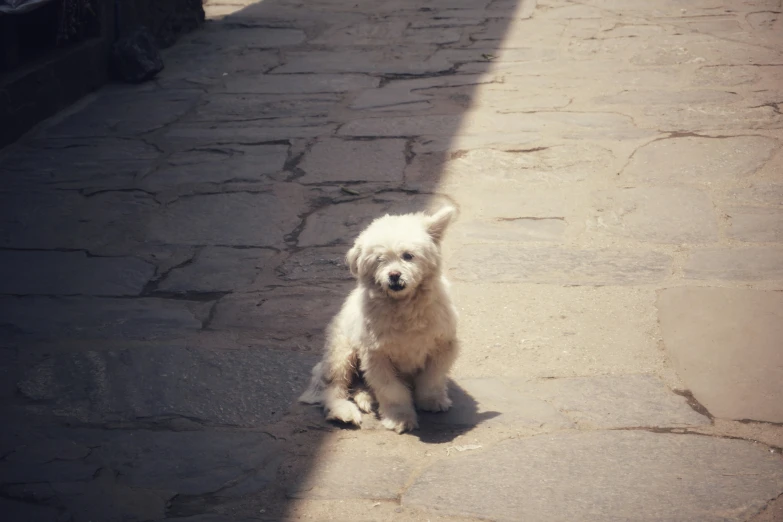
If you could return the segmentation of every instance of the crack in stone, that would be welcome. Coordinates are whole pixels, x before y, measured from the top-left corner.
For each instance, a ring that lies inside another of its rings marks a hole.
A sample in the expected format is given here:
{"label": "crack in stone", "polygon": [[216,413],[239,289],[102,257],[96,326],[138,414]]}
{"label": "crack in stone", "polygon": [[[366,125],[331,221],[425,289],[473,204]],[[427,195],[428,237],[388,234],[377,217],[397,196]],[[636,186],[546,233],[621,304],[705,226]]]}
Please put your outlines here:
{"label": "crack in stone", "polygon": [[752,108],[760,108],[767,107],[772,108],[775,113],[779,115],[783,114],[781,111],[780,105],[783,104],[783,102],[769,102],[760,105],[749,107]]}
{"label": "crack in stone", "polygon": [[775,503],[779,501],[783,502],[783,493],[767,501],[764,507],[762,508],[747,520],[753,520],[760,515],[764,513],[771,507],[773,503]]}
{"label": "crack in stone", "polygon": [[193,263],[201,252],[201,248],[197,248],[189,258],[182,262],[171,267],[161,274],[157,274],[157,266],[156,269],[156,274],[157,276],[148,281],[142,291],[141,295],[147,295],[156,292],[159,285],[173,270],[185,267]]}
{"label": "crack in stone", "polygon": [[555,216],[549,217],[523,216],[518,217],[499,217],[494,219],[494,221],[501,222],[510,222],[526,220],[539,221],[556,220],[565,221],[564,217]]}
{"label": "crack in stone", "polygon": [[768,444],[764,442],[753,439],[736,436],[726,435],[714,433],[706,433],[697,431],[693,428],[685,426],[679,427],[632,427],[610,428],[607,431],[645,431],[653,433],[680,435],[700,436],[729,440],[736,440],[748,442],[766,447],[770,452],[774,453],[783,454],[783,448]]}
{"label": "crack in stone", "polygon": [[710,419],[710,421],[714,423],[714,416],[696,399],[691,391],[686,389],[672,389],[672,392],[676,394],[685,398],[688,405],[690,407],[696,412]]}

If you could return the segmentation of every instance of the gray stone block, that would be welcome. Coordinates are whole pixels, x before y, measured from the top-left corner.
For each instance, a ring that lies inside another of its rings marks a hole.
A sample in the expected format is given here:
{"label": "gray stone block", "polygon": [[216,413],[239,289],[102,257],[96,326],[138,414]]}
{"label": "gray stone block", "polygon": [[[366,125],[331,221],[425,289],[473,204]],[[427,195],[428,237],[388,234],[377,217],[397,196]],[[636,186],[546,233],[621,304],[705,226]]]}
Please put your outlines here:
{"label": "gray stone block", "polygon": [[602,431],[596,432],[545,435],[508,441],[491,448],[439,462],[420,475],[402,497],[402,505],[432,510],[438,513],[496,520],[601,521],[637,520],[642,521],[683,520],[703,522],[744,521],[763,507],[767,501],[783,492],[783,467],[778,456],[751,442],[687,435],[658,434],[636,431]]}
{"label": "gray stone block", "polygon": [[660,293],[657,303],[664,343],[677,372],[694,395],[714,416],[726,419],[743,420],[747,419],[783,423],[783,351],[780,346],[783,335],[783,296],[781,292],[727,288],[680,287],[667,289]]}
{"label": "gray stone block", "polygon": [[141,418],[151,421],[182,418],[209,425],[259,426],[280,419],[304,387],[317,357],[300,353],[259,348],[223,351],[205,349],[171,348],[157,346],[150,348],[139,347],[128,350],[100,352],[60,353],[44,360],[28,371],[17,384],[22,394],[34,401],[49,401],[52,411],[58,415],[95,424],[133,422]]}
{"label": "gray stone block", "polygon": [[0,273],[14,275],[0,279],[0,294],[25,295],[84,295],[107,296],[128,296],[139,295],[155,272],[155,266],[140,259],[128,257],[92,257],[83,252],[35,251],[0,251]]}
{"label": "gray stone block", "polygon": [[669,275],[671,260],[668,256],[655,252],[600,250],[581,250],[562,248],[535,248],[514,244],[486,244],[480,249],[461,250],[455,253],[450,274],[456,279],[466,281],[521,282],[542,282],[564,284],[624,285],[649,283],[662,280]]}

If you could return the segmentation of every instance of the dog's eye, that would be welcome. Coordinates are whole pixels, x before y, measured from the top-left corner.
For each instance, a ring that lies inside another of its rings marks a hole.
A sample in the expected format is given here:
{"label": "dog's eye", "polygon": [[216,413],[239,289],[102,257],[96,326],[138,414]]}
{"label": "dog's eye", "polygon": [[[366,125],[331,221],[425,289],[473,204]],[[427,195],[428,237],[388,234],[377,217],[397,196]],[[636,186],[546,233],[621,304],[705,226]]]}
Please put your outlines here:
{"label": "dog's eye", "polygon": [[414,256],[411,254],[407,252],[406,252],[402,254],[402,259],[406,261],[410,261],[413,260]]}

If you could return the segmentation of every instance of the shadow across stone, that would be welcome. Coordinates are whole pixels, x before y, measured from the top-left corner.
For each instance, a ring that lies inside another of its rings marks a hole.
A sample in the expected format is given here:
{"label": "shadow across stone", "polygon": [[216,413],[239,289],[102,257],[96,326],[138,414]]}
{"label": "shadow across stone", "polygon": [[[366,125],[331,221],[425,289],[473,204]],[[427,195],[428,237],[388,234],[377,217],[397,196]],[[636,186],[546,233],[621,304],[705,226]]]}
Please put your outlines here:
{"label": "shadow across stone", "polygon": [[481,423],[502,415],[502,413],[495,411],[479,411],[479,403],[463,388],[452,380],[449,384],[449,395],[454,403],[449,411],[440,413],[420,412],[419,417],[420,428],[412,433],[423,442],[435,444],[449,442],[461,435],[470,431]]}

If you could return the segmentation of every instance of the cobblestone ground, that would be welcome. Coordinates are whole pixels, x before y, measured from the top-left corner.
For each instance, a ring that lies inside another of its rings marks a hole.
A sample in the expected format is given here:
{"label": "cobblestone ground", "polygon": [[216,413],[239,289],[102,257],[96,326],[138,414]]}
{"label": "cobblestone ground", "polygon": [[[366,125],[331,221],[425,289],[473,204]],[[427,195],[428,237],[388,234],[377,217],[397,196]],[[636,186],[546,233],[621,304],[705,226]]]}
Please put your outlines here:
{"label": "cobblestone ground", "polygon": [[[310,0],[208,0],[206,9],[212,21],[165,53],[166,69],[153,84],[106,87],[2,152],[0,206],[0,371],[0,510],[7,521],[155,521],[346,520],[707,521],[783,521],[783,114],[783,26],[781,0],[432,0]],[[361,431],[326,424],[317,409],[293,405],[321,348],[323,328],[352,284],[341,258],[358,230],[378,214],[437,206],[448,199],[462,211],[444,248],[458,306],[464,351],[454,371],[452,412],[422,417],[422,430],[402,436],[383,430],[370,415]]]}

